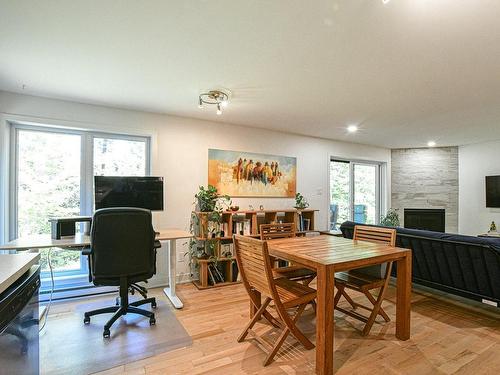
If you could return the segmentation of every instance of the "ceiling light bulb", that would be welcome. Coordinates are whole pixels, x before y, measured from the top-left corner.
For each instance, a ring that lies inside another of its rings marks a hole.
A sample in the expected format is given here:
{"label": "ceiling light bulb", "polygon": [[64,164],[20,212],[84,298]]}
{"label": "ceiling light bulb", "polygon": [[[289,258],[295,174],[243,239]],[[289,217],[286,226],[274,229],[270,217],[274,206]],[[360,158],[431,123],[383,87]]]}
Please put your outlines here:
{"label": "ceiling light bulb", "polygon": [[434,147],[436,146],[436,142],[434,141],[429,141],[427,144],[428,147]]}
{"label": "ceiling light bulb", "polygon": [[228,105],[228,101],[227,100],[223,100],[221,103],[222,107],[227,107]]}
{"label": "ceiling light bulb", "polygon": [[382,0],[383,5],[384,4],[387,4],[391,1],[389,0]]}
{"label": "ceiling light bulb", "polygon": [[350,133],[353,133],[357,131],[358,129],[359,128],[355,125],[350,125],[347,127],[347,131]]}
{"label": "ceiling light bulb", "polygon": [[198,108],[201,108],[199,109],[203,108],[203,103],[201,97],[199,99],[199,103]]}
{"label": "ceiling light bulb", "polygon": [[217,110],[216,114],[219,115],[223,114],[222,113],[222,111],[219,104],[217,104]]}

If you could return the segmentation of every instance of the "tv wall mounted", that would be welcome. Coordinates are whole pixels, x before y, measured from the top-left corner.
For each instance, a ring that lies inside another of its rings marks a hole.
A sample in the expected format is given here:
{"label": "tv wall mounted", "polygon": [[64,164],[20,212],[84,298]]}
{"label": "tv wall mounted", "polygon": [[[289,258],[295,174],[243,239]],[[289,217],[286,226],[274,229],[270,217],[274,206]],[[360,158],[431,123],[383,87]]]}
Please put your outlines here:
{"label": "tv wall mounted", "polygon": [[498,176],[486,176],[486,184],[485,182],[486,188],[486,207],[491,208],[500,208],[500,175]]}

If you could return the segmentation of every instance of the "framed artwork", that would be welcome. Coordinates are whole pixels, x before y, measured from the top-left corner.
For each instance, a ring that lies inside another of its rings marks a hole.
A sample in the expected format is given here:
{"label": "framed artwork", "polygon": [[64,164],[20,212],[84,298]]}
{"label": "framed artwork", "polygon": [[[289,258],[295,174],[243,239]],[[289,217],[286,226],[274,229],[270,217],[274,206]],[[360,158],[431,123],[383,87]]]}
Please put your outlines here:
{"label": "framed artwork", "polygon": [[228,195],[232,197],[273,197],[294,198],[296,193],[296,158],[274,155],[223,150],[213,149],[208,149],[208,184],[212,185],[217,188],[219,194]]}

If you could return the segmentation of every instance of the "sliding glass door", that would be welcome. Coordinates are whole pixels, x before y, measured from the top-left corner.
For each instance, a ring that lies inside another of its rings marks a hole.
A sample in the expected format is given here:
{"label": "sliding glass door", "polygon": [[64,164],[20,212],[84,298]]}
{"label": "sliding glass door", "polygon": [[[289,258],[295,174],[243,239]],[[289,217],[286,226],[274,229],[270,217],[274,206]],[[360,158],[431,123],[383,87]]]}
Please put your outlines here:
{"label": "sliding glass door", "polygon": [[[149,174],[149,138],[66,130],[57,128],[26,126],[16,124],[12,126],[14,156],[12,165],[11,206],[12,217],[10,231],[11,239],[33,235],[50,234],[49,218],[83,215],[91,215],[93,211],[93,175],[122,176],[143,176]],[[78,251],[54,249],[41,250],[42,282],[42,290],[46,288],[49,274],[48,255],[50,254],[52,268],[56,277],[56,287],[61,289],[76,286],[88,285],[88,275],[87,260]]]}
{"label": "sliding glass door", "polygon": [[379,221],[379,170],[379,165],[353,163],[353,189],[354,193],[353,216],[355,222],[370,224],[377,224]]}
{"label": "sliding glass door", "polygon": [[330,229],[338,229],[341,223],[347,220],[351,220],[358,223],[373,224],[378,224],[380,215],[381,173],[381,167],[380,163],[359,162],[346,160],[331,160],[330,165]]}

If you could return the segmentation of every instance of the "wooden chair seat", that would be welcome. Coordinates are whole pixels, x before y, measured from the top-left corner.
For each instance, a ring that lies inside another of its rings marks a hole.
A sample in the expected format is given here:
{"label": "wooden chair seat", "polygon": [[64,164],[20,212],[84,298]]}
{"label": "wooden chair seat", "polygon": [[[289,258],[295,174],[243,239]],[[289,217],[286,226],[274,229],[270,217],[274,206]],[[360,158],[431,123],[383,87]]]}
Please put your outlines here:
{"label": "wooden chair seat", "polygon": [[296,265],[291,266],[283,267],[273,269],[273,274],[277,277],[284,277],[288,279],[296,281],[310,278],[313,279],[316,277],[316,272],[303,267]]}
{"label": "wooden chair seat", "polygon": [[285,308],[290,308],[294,307],[311,302],[316,298],[316,290],[309,287],[305,285],[292,281],[286,278],[281,278],[279,279],[275,279],[275,284],[277,292],[282,303]]}
{"label": "wooden chair seat", "polygon": [[366,274],[352,272],[339,272],[335,274],[335,285],[342,285],[351,289],[356,290],[362,292],[373,289],[378,288],[383,286],[385,279],[373,276]]}

